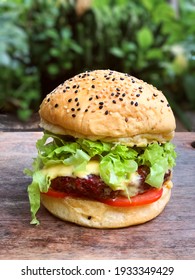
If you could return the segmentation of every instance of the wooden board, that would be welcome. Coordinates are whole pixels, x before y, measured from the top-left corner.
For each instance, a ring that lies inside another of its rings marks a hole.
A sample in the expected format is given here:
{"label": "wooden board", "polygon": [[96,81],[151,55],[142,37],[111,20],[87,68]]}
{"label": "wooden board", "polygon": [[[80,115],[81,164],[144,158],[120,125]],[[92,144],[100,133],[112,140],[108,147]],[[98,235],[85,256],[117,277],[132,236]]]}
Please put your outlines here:
{"label": "wooden board", "polygon": [[52,216],[42,206],[39,212],[38,217],[41,222],[40,226],[34,226],[30,225],[29,203],[26,189],[31,180],[23,174],[23,168],[31,166],[32,158],[36,156],[35,142],[40,136],[42,132],[1,132],[0,135],[0,250],[0,259],[110,259],[195,259],[195,149],[190,144],[195,141],[195,133],[180,132],[176,134],[174,142],[177,146],[178,157],[177,161],[177,165],[174,169],[173,178],[174,186],[171,199],[163,213],[155,219],[145,224],[122,229],[113,229],[109,230],[101,229],[91,229],[64,222]]}

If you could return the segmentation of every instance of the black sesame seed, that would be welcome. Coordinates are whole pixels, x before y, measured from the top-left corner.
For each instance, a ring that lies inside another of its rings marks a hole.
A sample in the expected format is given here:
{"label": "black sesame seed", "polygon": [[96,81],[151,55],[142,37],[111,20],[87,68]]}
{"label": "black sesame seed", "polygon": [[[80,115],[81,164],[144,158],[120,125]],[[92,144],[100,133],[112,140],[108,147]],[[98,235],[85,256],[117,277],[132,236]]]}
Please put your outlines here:
{"label": "black sesame seed", "polygon": [[93,88],[95,88],[95,85],[90,86]]}
{"label": "black sesame seed", "polygon": [[76,108],[71,108],[71,112],[72,110],[74,113],[75,109]]}
{"label": "black sesame seed", "polygon": [[96,95],[96,99],[99,99],[99,97],[100,96]]}
{"label": "black sesame seed", "polygon": [[75,90],[75,93],[78,93],[78,90]]}
{"label": "black sesame seed", "polygon": [[96,79],[94,78],[91,80],[94,81]]}
{"label": "black sesame seed", "polygon": [[90,101],[94,98],[92,97],[90,97],[89,100]]}
{"label": "black sesame seed", "polygon": [[79,86],[78,84],[77,88],[81,87]]}
{"label": "black sesame seed", "polygon": [[103,102],[99,102],[100,105],[103,105],[105,103]]}
{"label": "black sesame seed", "polygon": [[76,114],[72,114],[72,117],[75,118],[76,116]]}
{"label": "black sesame seed", "polygon": [[88,109],[85,109],[85,112],[88,112]]}
{"label": "black sesame seed", "polygon": [[63,92],[65,93],[66,91],[64,88]]}
{"label": "black sesame seed", "polygon": [[120,91],[120,89],[118,88],[116,88],[116,91]]}
{"label": "black sesame seed", "polygon": [[136,94],[136,97],[139,97],[140,95],[141,94]]}
{"label": "black sesame seed", "polygon": [[159,95],[154,93],[153,92],[153,96],[156,97]]}
{"label": "black sesame seed", "polygon": [[78,108],[77,111],[80,111],[81,109],[82,108]]}
{"label": "black sesame seed", "polygon": [[128,122],[128,118],[126,116],[125,121],[126,122]]}
{"label": "black sesame seed", "polygon": [[132,83],[135,83],[135,80],[132,80]]}
{"label": "black sesame seed", "polygon": [[127,95],[124,93],[123,92],[122,97],[125,97]]}
{"label": "black sesame seed", "polygon": [[77,102],[76,106],[80,106],[78,105],[81,103]]}
{"label": "black sesame seed", "polygon": [[68,86],[66,86],[66,89],[70,89],[70,87]]}
{"label": "black sesame seed", "polygon": [[74,85],[73,84],[73,88],[76,88],[78,86]]}
{"label": "black sesame seed", "polygon": [[101,105],[100,104],[99,109],[102,109],[104,107]]}
{"label": "black sesame seed", "polygon": [[123,101],[123,98],[119,98],[120,101]]}
{"label": "black sesame seed", "polygon": [[82,78],[85,78],[86,76],[86,74],[84,74],[83,73]]}
{"label": "black sesame seed", "polygon": [[138,102],[135,102],[135,106],[138,106]]}
{"label": "black sesame seed", "polygon": [[116,100],[113,100],[112,103],[116,104]]}
{"label": "black sesame seed", "polygon": [[56,108],[60,105],[57,104],[55,104],[55,108]]}
{"label": "black sesame seed", "polygon": [[142,86],[139,86],[138,89],[142,89]]}
{"label": "black sesame seed", "polygon": [[75,102],[79,101],[78,100],[78,98],[75,98]]}
{"label": "black sesame seed", "polygon": [[106,80],[109,80],[110,78],[111,77],[106,77]]}
{"label": "black sesame seed", "polygon": [[72,100],[73,99],[68,99],[69,104]]}
{"label": "black sesame seed", "polygon": [[134,101],[131,101],[130,104],[133,105],[134,103]]}
{"label": "black sesame seed", "polygon": [[124,80],[125,79],[121,77],[120,80]]}
{"label": "black sesame seed", "polygon": [[48,103],[50,100],[50,98],[48,98],[47,101]]}
{"label": "black sesame seed", "polygon": [[163,100],[159,100],[163,103],[165,101]]}
{"label": "black sesame seed", "polygon": [[111,96],[114,96],[114,93],[111,93]]}
{"label": "black sesame seed", "polygon": [[107,109],[105,112],[105,115],[108,115],[109,113]]}
{"label": "black sesame seed", "polygon": [[112,78],[112,81],[115,81],[115,78]]}
{"label": "black sesame seed", "polygon": [[169,103],[168,105],[167,103],[167,107],[170,107]]}

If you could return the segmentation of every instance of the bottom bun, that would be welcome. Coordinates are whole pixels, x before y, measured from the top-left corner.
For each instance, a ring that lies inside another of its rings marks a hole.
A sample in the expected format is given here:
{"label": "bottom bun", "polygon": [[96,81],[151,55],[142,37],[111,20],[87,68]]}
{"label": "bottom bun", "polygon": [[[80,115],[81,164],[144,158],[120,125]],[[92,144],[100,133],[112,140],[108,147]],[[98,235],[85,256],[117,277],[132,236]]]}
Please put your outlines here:
{"label": "bottom bun", "polygon": [[59,198],[51,197],[41,193],[41,202],[49,212],[61,219],[67,221],[75,223],[79,225],[95,228],[119,228],[126,227],[134,225],[141,224],[153,219],[161,213],[168,202],[170,198],[171,194],[171,186],[172,184],[170,180],[163,188],[163,193],[160,199],[150,204],[140,206],[124,207],[120,207],[110,206],[106,204],[88,199],[82,198],[72,198],[74,197]]}

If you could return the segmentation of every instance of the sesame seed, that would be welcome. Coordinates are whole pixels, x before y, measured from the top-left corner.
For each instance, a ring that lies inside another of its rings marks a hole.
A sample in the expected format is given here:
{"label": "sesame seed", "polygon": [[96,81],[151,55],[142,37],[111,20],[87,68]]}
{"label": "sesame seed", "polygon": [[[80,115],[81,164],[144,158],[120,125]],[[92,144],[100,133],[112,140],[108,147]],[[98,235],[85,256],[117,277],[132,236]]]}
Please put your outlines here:
{"label": "sesame seed", "polygon": [[88,109],[85,109],[85,112],[88,112]]}
{"label": "sesame seed", "polygon": [[75,109],[73,108],[71,108],[71,111],[75,111]]}
{"label": "sesame seed", "polygon": [[134,101],[131,101],[130,104],[133,105],[134,103]]}
{"label": "sesame seed", "polygon": [[125,121],[126,122],[128,122],[128,118],[126,116]]}
{"label": "sesame seed", "polygon": [[90,97],[89,100],[90,101],[94,98],[92,97]]}
{"label": "sesame seed", "polygon": [[124,80],[125,79],[121,77],[120,80]]}
{"label": "sesame seed", "polygon": [[122,97],[125,97],[127,95],[124,93],[123,92]]}
{"label": "sesame seed", "polygon": [[48,103],[50,100],[50,98],[48,98],[47,101]]}
{"label": "sesame seed", "polygon": [[109,115],[107,114],[109,113],[107,109],[105,112],[105,115]]}
{"label": "sesame seed", "polygon": [[96,99],[99,99],[99,97],[100,96],[96,95]]}
{"label": "sesame seed", "polygon": [[75,98],[75,102],[79,101],[78,100],[78,98]]}
{"label": "sesame seed", "polygon": [[66,91],[64,88],[63,92],[65,93]]}
{"label": "sesame seed", "polygon": [[123,98],[119,98],[120,101],[123,101]]}
{"label": "sesame seed", "polygon": [[153,92],[153,96],[156,97],[159,95],[154,93]]}
{"label": "sesame seed", "polygon": [[95,88],[95,85],[90,86],[93,88]]}
{"label": "sesame seed", "polygon": [[163,100],[159,100],[163,103],[165,101]]}
{"label": "sesame seed", "polygon": [[81,103],[77,102],[76,106],[79,106],[80,104]]}
{"label": "sesame seed", "polygon": [[120,91],[120,89],[118,88],[116,88],[116,91]]}
{"label": "sesame seed", "polygon": [[81,109],[82,108],[78,108],[77,111],[80,111]]}
{"label": "sesame seed", "polygon": [[104,107],[101,105],[100,104],[99,109],[102,109]]}
{"label": "sesame seed", "polygon": [[68,86],[66,86],[66,89],[70,89],[70,87]]}
{"label": "sesame seed", "polygon": [[115,104],[116,104],[116,100],[111,101]]}
{"label": "sesame seed", "polygon": [[75,118],[76,116],[76,114],[72,114],[72,117]]}
{"label": "sesame seed", "polygon": [[142,86],[139,86],[138,89],[142,89]]}
{"label": "sesame seed", "polygon": [[103,105],[105,103],[103,102],[99,102],[100,105]]}
{"label": "sesame seed", "polygon": [[76,88],[76,85],[73,85],[73,88]]}
{"label": "sesame seed", "polygon": [[115,81],[115,78],[112,78],[112,81]]}
{"label": "sesame seed", "polygon": [[78,90],[75,90],[75,93],[78,93]]}
{"label": "sesame seed", "polygon": [[69,104],[72,100],[73,99],[68,99]]}
{"label": "sesame seed", "polygon": [[169,103],[168,105],[167,103],[167,107],[170,107]]}
{"label": "sesame seed", "polygon": [[55,107],[56,108],[59,106],[56,102]]}
{"label": "sesame seed", "polygon": [[140,95],[141,94],[136,94],[136,97],[139,97]]}
{"label": "sesame seed", "polygon": [[135,83],[135,80],[132,80],[132,83]]}
{"label": "sesame seed", "polygon": [[138,102],[135,102],[135,106],[138,106]]}
{"label": "sesame seed", "polygon": [[114,93],[111,93],[111,96],[114,96]]}

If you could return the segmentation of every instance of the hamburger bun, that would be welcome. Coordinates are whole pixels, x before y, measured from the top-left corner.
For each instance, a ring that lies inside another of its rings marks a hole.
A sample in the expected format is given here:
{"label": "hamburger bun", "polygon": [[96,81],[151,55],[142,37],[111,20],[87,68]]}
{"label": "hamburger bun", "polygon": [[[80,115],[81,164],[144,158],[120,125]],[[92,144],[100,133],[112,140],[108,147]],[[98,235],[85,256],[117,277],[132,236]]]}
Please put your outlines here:
{"label": "hamburger bun", "polygon": [[78,224],[83,226],[97,228],[121,228],[144,223],[153,219],[161,213],[170,199],[172,182],[170,181],[165,184],[163,188],[163,193],[160,199],[152,203],[141,206],[125,207],[118,207],[107,205],[103,203],[89,199],[68,197],[64,198],[57,198],[48,196],[45,194],[41,194],[41,201],[45,208],[51,213],[55,216],[63,220]]}
{"label": "hamburger bun", "polygon": [[175,119],[172,111],[163,93],[151,85],[130,75],[108,70],[94,70],[96,71],[87,72],[77,75],[61,84],[49,94],[46,97],[41,104],[39,112],[41,119],[41,125],[44,129],[57,134],[66,135],[70,135],[77,138],[85,138],[93,140],[100,139],[104,141],[119,142],[131,146],[135,145],[140,146],[146,146],[147,144],[155,141],[163,143],[172,139],[174,135],[175,125]]}

